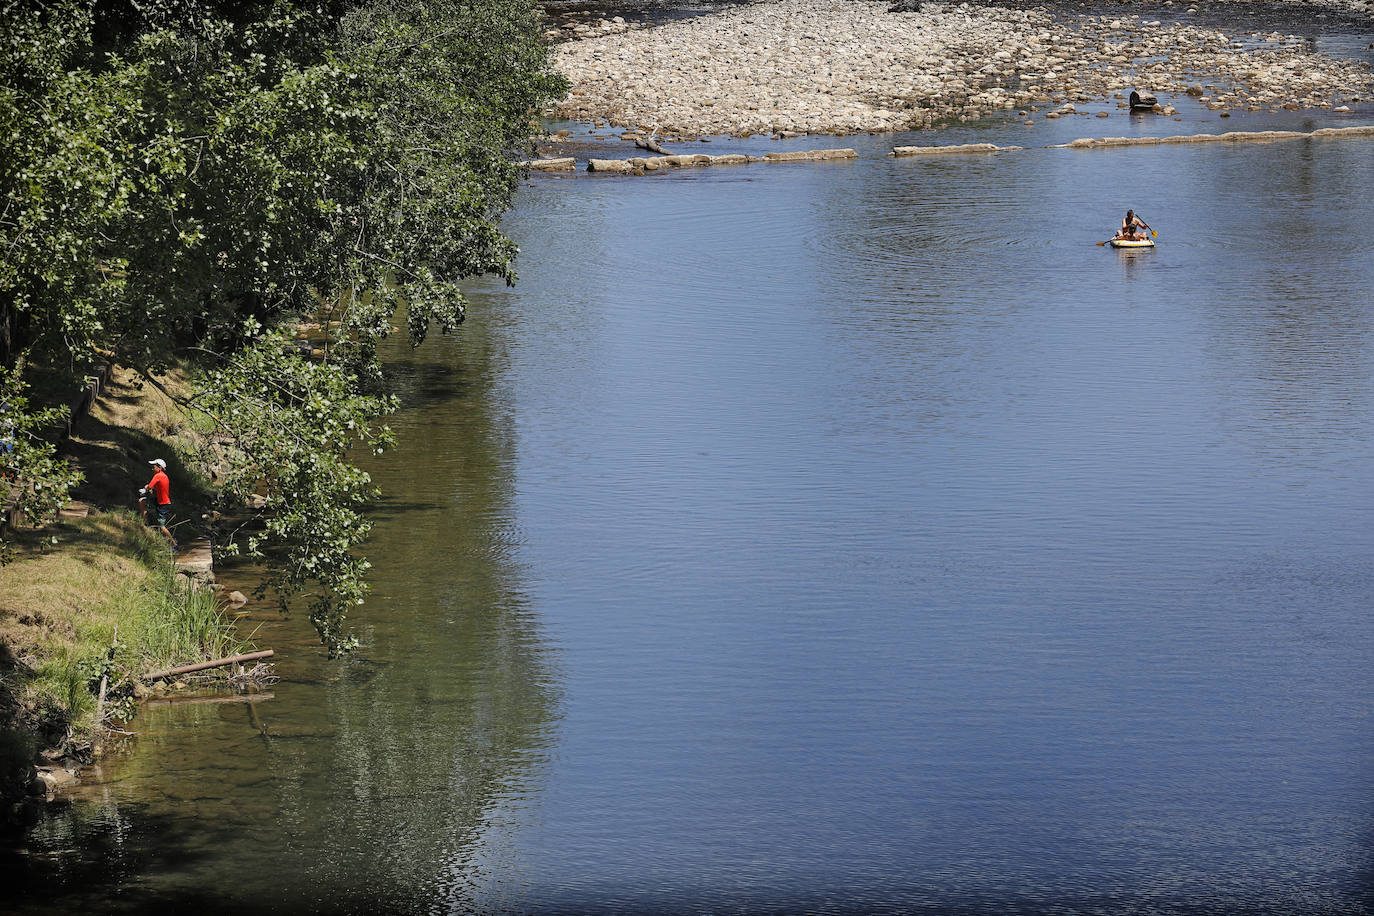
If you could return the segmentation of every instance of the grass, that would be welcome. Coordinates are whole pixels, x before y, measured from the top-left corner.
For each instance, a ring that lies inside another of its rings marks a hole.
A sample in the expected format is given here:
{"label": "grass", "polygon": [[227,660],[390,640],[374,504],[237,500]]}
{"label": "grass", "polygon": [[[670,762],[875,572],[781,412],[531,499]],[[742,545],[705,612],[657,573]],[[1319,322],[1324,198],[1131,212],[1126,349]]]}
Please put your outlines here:
{"label": "grass", "polygon": [[149,595],[133,638],[133,645],[141,648],[140,656],[149,669],[163,669],[200,658],[226,657],[244,651],[243,643],[236,637],[233,625],[223,614],[220,603],[213,592],[167,582],[157,593]]}
{"label": "grass", "polygon": [[61,738],[72,744],[88,743],[96,728],[94,686],[103,672],[108,675],[112,695],[129,692],[147,671],[238,653],[243,647],[213,592],[194,588],[174,574],[165,540],[142,525],[133,512],[115,511],[16,538],[16,560],[0,569],[0,672],[7,697],[0,697],[0,712],[8,707],[15,725],[27,725],[45,741],[54,742],[59,725],[68,733]]}
{"label": "grass", "polygon": [[85,725],[95,713],[96,698],[91,692],[80,658],[67,649],[41,661],[29,684],[30,699],[48,715]]}

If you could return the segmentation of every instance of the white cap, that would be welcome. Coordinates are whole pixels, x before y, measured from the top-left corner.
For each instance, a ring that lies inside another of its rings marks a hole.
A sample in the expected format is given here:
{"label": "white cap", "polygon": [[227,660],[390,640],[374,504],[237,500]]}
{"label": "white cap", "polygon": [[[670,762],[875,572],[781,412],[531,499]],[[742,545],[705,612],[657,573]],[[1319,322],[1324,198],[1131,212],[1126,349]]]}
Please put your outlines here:
{"label": "white cap", "polygon": [[165,460],[158,458],[160,459],[154,459],[147,462],[151,465],[155,465],[161,468],[165,469],[166,465]]}

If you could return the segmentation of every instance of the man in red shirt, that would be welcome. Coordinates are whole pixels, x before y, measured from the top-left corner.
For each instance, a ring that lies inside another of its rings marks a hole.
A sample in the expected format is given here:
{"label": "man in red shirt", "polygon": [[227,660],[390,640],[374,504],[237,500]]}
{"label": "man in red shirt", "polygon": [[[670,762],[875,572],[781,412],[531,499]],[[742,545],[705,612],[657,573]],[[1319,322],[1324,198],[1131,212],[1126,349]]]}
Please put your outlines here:
{"label": "man in red shirt", "polygon": [[176,550],[178,546],[168,527],[171,509],[169,486],[169,480],[165,472],[166,462],[161,458],[148,461],[154,470],[153,476],[147,486],[140,491],[139,506],[149,520],[150,526],[156,527],[172,544],[172,549]]}

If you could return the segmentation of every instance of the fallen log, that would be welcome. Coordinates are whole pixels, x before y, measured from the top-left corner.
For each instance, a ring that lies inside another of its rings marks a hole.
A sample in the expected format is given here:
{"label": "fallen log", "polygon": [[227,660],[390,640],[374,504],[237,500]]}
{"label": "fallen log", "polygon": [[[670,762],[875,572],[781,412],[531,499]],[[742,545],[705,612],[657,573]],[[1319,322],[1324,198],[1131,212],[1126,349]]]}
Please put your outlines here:
{"label": "fallen log", "polygon": [[163,670],[154,672],[144,675],[143,680],[152,681],[236,663],[240,663],[268,658],[274,656],[274,650],[269,649],[261,651],[250,653]]}

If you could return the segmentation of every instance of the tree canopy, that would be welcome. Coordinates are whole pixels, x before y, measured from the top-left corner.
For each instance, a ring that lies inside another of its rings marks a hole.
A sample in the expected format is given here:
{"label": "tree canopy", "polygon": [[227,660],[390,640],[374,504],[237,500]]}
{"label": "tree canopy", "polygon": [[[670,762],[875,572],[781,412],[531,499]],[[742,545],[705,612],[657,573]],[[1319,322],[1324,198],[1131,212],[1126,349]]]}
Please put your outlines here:
{"label": "tree canopy", "polygon": [[[175,364],[197,365],[198,391],[184,401],[226,431],[236,455],[224,492],[236,499],[267,483],[271,508],[266,534],[242,545],[261,558],[269,546],[275,581],[289,588],[323,585],[310,613],[330,649],[346,647],[343,612],[363,599],[366,562],[355,549],[369,527],[359,509],[373,492],[368,476],[347,462],[352,448],[384,448],[390,434],[379,421],[395,404],[381,386],[376,345],[400,322],[417,346],[433,327],[452,330],[465,316],[460,280],[491,273],[513,282],[515,247],[499,230],[499,216],[511,203],[542,107],[565,88],[539,38],[538,9],[528,0],[0,0],[0,374],[0,435],[20,444],[3,459],[27,484],[23,498],[38,512],[63,500],[72,474],[38,435],[44,417],[27,405],[26,388],[34,367],[59,365],[76,377],[100,357],[136,368],[150,379]],[[305,315],[323,315],[328,336],[323,359],[309,360],[283,331]]]}

